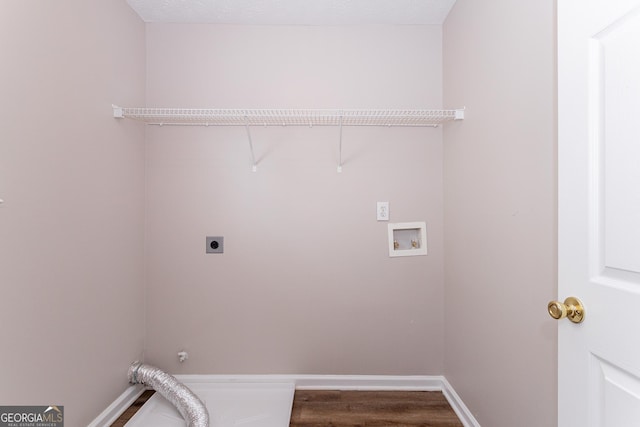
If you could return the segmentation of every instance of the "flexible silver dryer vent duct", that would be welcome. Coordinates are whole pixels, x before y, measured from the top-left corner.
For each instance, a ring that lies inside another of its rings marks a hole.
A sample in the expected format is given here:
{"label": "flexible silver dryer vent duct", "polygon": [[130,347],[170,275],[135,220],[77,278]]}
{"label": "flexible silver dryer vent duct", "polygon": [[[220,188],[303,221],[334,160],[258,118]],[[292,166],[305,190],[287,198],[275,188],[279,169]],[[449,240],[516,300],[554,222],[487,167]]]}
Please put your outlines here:
{"label": "flexible silver dryer vent duct", "polygon": [[128,373],[129,382],[133,384],[142,384],[151,387],[159,393],[175,406],[187,423],[187,427],[209,427],[209,415],[205,405],[191,390],[171,375],[155,367],[138,362],[134,362],[130,367]]}

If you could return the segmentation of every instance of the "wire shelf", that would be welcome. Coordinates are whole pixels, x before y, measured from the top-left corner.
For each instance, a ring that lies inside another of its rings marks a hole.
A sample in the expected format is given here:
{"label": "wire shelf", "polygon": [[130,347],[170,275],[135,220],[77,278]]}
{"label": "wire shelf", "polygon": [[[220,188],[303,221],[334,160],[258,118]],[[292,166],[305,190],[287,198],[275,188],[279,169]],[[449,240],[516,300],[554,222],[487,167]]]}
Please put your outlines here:
{"label": "wire shelf", "polygon": [[121,118],[128,118],[154,125],[190,125],[213,126],[381,126],[432,127],[450,121],[464,119],[464,110],[388,110],[355,109],[343,110],[315,109],[201,109],[120,107],[113,105],[114,117]]}
{"label": "wire shelf", "polygon": [[203,109],[121,107],[112,105],[114,118],[127,118],[153,125],[232,126],[245,126],[250,149],[253,172],[258,169],[249,126],[340,126],[337,171],[342,172],[342,126],[435,127],[446,122],[464,119],[464,109],[450,110],[390,110],[353,109],[345,110],[315,109]]}

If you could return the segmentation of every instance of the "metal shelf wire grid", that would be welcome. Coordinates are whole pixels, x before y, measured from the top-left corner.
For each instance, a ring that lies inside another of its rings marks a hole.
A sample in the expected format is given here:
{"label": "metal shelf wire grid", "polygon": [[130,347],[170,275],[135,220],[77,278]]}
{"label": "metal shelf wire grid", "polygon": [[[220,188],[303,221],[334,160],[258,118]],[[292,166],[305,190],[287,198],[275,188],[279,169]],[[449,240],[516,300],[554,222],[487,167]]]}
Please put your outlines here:
{"label": "metal shelf wire grid", "polygon": [[155,125],[191,125],[214,126],[369,126],[436,126],[442,123],[463,118],[463,110],[390,110],[358,109],[340,110],[318,109],[193,109],[171,108],[134,108],[113,106],[114,110],[114,117],[132,119]]}

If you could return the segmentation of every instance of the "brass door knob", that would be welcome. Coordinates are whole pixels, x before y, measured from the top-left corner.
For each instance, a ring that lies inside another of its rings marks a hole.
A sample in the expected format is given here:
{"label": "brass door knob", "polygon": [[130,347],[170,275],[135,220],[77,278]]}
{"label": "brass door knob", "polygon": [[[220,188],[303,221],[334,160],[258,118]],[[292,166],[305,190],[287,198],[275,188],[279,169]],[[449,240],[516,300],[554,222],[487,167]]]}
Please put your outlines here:
{"label": "brass door knob", "polygon": [[548,312],[553,319],[559,320],[566,317],[573,323],[581,323],[584,319],[585,312],[584,311],[584,307],[580,300],[574,297],[569,297],[565,299],[564,303],[557,301],[551,301],[548,305]]}

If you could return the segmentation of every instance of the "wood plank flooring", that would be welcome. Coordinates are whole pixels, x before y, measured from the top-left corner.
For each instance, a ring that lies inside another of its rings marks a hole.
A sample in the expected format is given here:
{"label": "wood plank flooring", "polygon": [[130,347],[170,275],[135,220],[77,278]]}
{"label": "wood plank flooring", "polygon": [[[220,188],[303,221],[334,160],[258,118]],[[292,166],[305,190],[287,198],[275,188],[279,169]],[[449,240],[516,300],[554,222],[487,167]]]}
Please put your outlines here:
{"label": "wood plank flooring", "polygon": [[[464,427],[441,392],[374,391],[316,391],[296,390],[294,399],[290,427]],[[145,392],[110,427],[124,427],[128,421],[153,394],[153,389]]]}
{"label": "wood plank flooring", "polygon": [[138,397],[136,401],[130,405],[128,409],[113,423],[112,423],[110,427],[124,427],[126,424],[144,404],[155,392],[154,390],[145,390],[142,395]]}
{"label": "wood plank flooring", "polygon": [[448,403],[442,392],[390,391],[306,391],[298,390],[295,394],[290,427],[389,427],[393,426],[416,427],[464,427]]}

